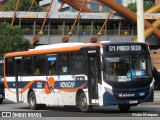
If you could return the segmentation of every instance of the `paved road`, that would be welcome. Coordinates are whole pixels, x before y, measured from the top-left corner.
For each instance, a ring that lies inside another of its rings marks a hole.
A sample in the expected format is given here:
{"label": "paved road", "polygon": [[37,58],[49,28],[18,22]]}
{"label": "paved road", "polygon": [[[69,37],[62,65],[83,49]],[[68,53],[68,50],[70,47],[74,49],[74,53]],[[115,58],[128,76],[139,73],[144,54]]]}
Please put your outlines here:
{"label": "paved road", "polygon": [[[81,112],[77,109],[74,107],[46,107],[46,109],[44,110],[39,110],[35,111],[31,110],[30,109],[28,104],[20,103],[16,103],[6,100],[4,100],[3,104],[0,105],[0,116],[2,116],[2,112],[8,111],[6,112],[11,112],[12,116],[16,117],[16,119],[17,119],[16,115],[20,114],[20,118],[22,114],[27,116],[27,118],[29,114],[31,118],[33,116],[31,116],[34,112],[39,117],[43,117],[48,115],[49,117],[45,118],[46,119],[51,120],[49,119],[55,120],[61,120],[65,118],[65,120],[69,120],[70,116],[74,120],[74,117],[80,117],[75,119],[78,120],[82,120],[82,116],[84,120],[88,120],[92,118],[89,117],[93,117],[93,119],[91,120],[97,120],[97,117],[99,117],[98,120],[106,120],[106,116],[107,118],[107,120],[114,117],[114,119],[124,120],[128,117],[133,117],[133,120],[137,119],[137,117],[141,117],[141,120],[147,120],[144,118],[148,117],[153,116],[155,120],[158,120],[160,117],[160,101],[159,96],[160,98],[160,92],[155,92],[155,101],[157,101],[153,103],[143,104],[139,106],[134,107],[133,106],[129,112],[120,112],[118,108],[115,106],[109,106],[101,108],[94,108],[94,110],[92,112],[86,113]],[[8,117],[7,120],[10,120]],[[49,118],[52,117],[54,117],[54,119],[53,118]],[[38,120],[38,119],[39,118],[35,119]],[[2,118],[5,119],[7,118]],[[131,118],[130,120],[132,120]]]}
{"label": "paved road", "polygon": [[160,102],[160,91],[155,91],[154,94],[154,101],[156,102]]}
{"label": "paved road", "polygon": [[[30,113],[42,113],[41,115],[42,117],[47,115],[51,117],[86,117],[112,117],[114,113],[114,117],[134,117],[138,114],[137,113],[143,114],[144,113],[151,114],[149,113],[158,114],[159,118],[160,116],[160,103],[157,102],[153,104],[143,104],[139,106],[134,107],[133,106],[129,112],[120,112],[117,106],[109,106],[101,108],[93,108],[95,109],[91,112],[87,113],[80,112],[79,109],[74,108],[76,107],[46,107],[46,109],[44,110],[35,110],[37,111],[30,110],[29,106],[28,104],[20,103],[14,103],[10,101],[6,100],[0,106],[0,111],[4,112],[5,111],[14,112],[16,111],[18,113],[26,113],[26,111]],[[133,114],[134,113],[136,114]]]}

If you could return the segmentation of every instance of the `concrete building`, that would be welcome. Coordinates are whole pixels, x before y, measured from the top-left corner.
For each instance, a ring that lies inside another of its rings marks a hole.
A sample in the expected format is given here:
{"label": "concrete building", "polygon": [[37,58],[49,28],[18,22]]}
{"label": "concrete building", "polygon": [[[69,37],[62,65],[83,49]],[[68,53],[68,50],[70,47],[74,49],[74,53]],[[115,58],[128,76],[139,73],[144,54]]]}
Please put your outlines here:
{"label": "concrete building", "polygon": [[[94,11],[108,11],[111,9],[109,7],[105,6],[100,6],[91,4],[87,4],[87,7]],[[57,12],[61,4],[59,0],[54,0],[53,3],[51,10],[51,11],[56,12]],[[135,2],[137,0],[116,0],[118,3],[126,7],[127,7],[128,4],[131,3]],[[61,12],[76,12],[76,10],[70,6],[69,6],[66,4],[65,4],[62,9]],[[50,0],[39,0],[39,4],[42,6],[47,6],[50,2]],[[89,0],[87,1],[91,1],[94,2],[98,0]]]}
{"label": "concrete building", "polygon": [[155,4],[160,4],[160,0],[155,0]]}
{"label": "concrete building", "polygon": [[[56,12],[59,8],[60,4],[58,1],[54,0],[52,11],[50,12],[43,30],[43,34],[40,38],[40,40],[37,44],[50,44],[62,42],[62,38],[68,35],[69,32],[78,13],[74,12],[69,12],[71,7],[67,5],[63,7],[63,12]],[[98,42],[106,40],[109,41],[132,41],[133,37],[137,37],[137,26],[136,24],[131,22],[124,18],[119,14],[117,13],[113,13],[110,17],[104,29],[103,30],[102,34],[99,38]],[[69,42],[86,42],[84,43],[90,42],[90,38],[96,36],[100,29],[108,14],[109,13],[81,13],[80,17],[79,18]],[[46,12],[24,12],[18,11],[16,15],[16,19],[15,20],[14,25],[20,25],[26,38],[30,40],[32,42],[33,38],[37,36],[40,31]],[[156,57],[153,60],[153,63],[155,63],[155,67],[159,70],[160,70],[160,62],[158,57],[157,59],[157,57],[160,53],[158,49],[160,45],[160,40],[153,36],[146,41],[150,46],[153,50],[152,51],[152,57]],[[0,12],[0,22],[7,22],[11,23],[13,16],[14,12]],[[156,20],[160,18],[160,13],[155,13],[153,14],[145,14],[145,19],[152,23]],[[39,4],[43,5],[47,5],[51,2],[49,0],[47,4],[47,0],[39,0]],[[120,3],[125,1],[119,1]]]}
{"label": "concrete building", "polygon": [[[52,12],[58,12],[59,7],[60,9],[61,2],[58,0],[54,0],[52,4],[51,11]],[[49,5],[51,0],[39,0],[39,5],[42,6],[48,6]],[[71,7],[69,5],[65,4],[61,10],[61,12],[70,12],[71,11]]]}

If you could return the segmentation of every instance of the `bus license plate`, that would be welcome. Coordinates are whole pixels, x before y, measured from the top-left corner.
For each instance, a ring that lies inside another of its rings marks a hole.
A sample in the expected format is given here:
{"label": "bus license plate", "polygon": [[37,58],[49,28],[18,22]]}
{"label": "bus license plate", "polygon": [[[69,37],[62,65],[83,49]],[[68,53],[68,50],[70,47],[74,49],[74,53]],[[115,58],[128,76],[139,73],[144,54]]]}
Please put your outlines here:
{"label": "bus license plate", "polygon": [[130,99],[129,104],[137,104],[138,103],[137,100],[131,100]]}

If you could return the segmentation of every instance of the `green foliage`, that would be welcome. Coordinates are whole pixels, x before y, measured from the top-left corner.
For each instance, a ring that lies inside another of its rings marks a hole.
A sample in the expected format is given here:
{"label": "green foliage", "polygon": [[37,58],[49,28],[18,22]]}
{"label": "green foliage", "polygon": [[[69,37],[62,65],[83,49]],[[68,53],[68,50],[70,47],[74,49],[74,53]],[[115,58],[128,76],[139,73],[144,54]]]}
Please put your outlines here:
{"label": "green foliage", "polygon": [[144,11],[148,10],[150,8],[154,5],[152,1],[145,1],[144,4]]}
{"label": "green foliage", "polygon": [[137,10],[136,3],[129,3],[127,7],[129,9],[135,13]]}
{"label": "green foliage", "polygon": [[111,11],[109,10],[102,10],[101,12],[107,13]]}
{"label": "green foliage", "polygon": [[111,11],[109,10],[102,10],[100,11],[98,10],[93,11],[96,13],[107,13]]}
{"label": "green foliage", "polygon": [[[17,1],[18,0],[9,0],[9,1],[2,5],[1,10],[4,11],[14,11],[16,7]],[[28,11],[29,8],[32,2],[32,0],[20,0],[19,6],[18,7],[18,11]],[[37,12],[42,11],[46,11],[46,9],[38,5],[39,4],[35,1],[32,7],[31,11]]]}
{"label": "green foliage", "polygon": [[22,30],[19,26],[15,26],[11,27],[11,25],[7,23],[0,23],[0,29],[1,27],[0,32],[0,56],[2,57],[5,53],[12,52],[27,50],[31,48],[33,48],[33,46],[30,42],[29,40],[25,39],[23,33],[22,34]]}
{"label": "green foliage", "polygon": [[[153,4],[152,0],[144,0],[144,11],[145,11],[152,7],[153,5],[154,7],[154,2]],[[128,8],[135,13],[137,12],[137,8],[136,3],[129,3],[127,7]]]}

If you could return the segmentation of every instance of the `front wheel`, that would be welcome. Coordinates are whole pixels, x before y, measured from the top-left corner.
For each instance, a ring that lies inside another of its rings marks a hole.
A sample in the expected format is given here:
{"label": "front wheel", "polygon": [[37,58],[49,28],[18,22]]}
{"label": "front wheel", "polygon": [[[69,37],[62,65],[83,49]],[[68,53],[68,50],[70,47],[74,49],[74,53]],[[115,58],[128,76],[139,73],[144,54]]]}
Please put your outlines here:
{"label": "front wheel", "polygon": [[120,110],[121,111],[125,112],[129,111],[131,106],[129,105],[118,105],[118,106]]}
{"label": "front wheel", "polygon": [[79,106],[81,111],[83,112],[87,112],[92,110],[92,106],[89,106],[87,103],[87,99],[85,94],[83,93],[81,93],[79,99]]}

